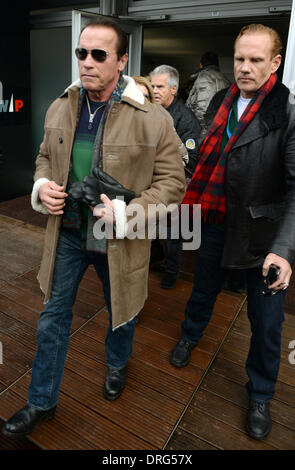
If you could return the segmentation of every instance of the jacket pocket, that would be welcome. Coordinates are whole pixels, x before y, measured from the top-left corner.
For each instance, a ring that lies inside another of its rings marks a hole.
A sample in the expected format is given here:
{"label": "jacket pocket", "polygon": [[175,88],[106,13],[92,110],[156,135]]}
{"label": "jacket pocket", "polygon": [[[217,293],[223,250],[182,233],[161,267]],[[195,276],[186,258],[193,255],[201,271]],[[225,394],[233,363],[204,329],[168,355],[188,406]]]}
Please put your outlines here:
{"label": "jacket pocket", "polygon": [[278,203],[273,203],[256,206],[249,206],[250,224],[250,237],[249,250],[256,255],[263,255],[270,251],[272,243],[275,237],[281,219],[284,213],[285,205],[283,201]]}
{"label": "jacket pocket", "polygon": [[280,202],[278,203],[273,203],[256,206],[249,206],[249,211],[252,219],[267,218],[272,220],[276,220],[280,218],[284,211],[285,206],[285,202]]}

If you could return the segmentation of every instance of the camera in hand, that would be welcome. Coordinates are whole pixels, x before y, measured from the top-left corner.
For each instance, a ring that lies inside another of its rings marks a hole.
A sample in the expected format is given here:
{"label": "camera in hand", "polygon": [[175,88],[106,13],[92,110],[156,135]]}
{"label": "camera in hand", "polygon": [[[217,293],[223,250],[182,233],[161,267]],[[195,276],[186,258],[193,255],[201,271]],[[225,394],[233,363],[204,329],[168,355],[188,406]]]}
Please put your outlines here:
{"label": "camera in hand", "polygon": [[266,296],[270,296],[275,295],[281,292],[281,290],[279,290],[269,289],[269,286],[273,284],[278,278],[280,273],[280,271],[279,267],[273,264],[269,266],[269,268],[267,276],[265,278],[265,282],[267,287],[268,288],[264,290],[263,289],[262,294]]}

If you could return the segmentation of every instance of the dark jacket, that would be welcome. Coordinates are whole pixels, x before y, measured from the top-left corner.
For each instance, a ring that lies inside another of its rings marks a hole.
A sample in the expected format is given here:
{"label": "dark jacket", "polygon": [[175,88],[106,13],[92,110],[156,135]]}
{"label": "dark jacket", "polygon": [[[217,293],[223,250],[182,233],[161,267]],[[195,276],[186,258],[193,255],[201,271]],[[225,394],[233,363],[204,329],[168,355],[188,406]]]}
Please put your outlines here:
{"label": "dark jacket", "polygon": [[199,143],[200,136],[201,132],[201,128],[198,120],[194,114],[180,99],[174,98],[173,102],[166,109],[170,114],[173,118],[175,130],[186,147],[189,157],[189,161],[186,167],[186,176],[191,177],[194,172],[197,160],[197,150]]}
{"label": "dark jacket", "polygon": [[[226,240],[223,254],[222,265],[235,268],[254,267],[262,264],[265,256],[269,253],[275,253],[293,264],[295,260],[295,113],[294,98],[283,84],[277,83],[266,98],[257,114],[233,147],[227,157],[226,176],[227,219],[226,230]],[[222,90],[212,99],[206,114],[207,123],[210,125],[225,95],[226,90]]]}

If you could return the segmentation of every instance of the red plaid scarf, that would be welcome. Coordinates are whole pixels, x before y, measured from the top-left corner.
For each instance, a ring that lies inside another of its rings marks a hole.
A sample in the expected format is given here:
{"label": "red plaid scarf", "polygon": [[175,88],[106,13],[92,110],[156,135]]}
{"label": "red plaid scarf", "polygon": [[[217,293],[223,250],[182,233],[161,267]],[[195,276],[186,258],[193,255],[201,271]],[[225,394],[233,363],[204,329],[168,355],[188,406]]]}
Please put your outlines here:
{"label": "red plaid scarf", "polygon": [[187,204],[191,207],[195,204],[201,204],[202,220],[206,222],[220,223],[224,223],[226,211],[225,180],[225,176],[226,158],[233,146],[255,116],[264,100],[274,86],[277,80],[276,75],[272,74],[269,79],[257,92],[243,113],[225,147],[220,155],[220,150],[223,134],[227,124],[230,111],[234,100],[240,91],[236,84],[231,85],[215,117],[204,141],[200,149],[200,158],[187,190],[182,204]]}

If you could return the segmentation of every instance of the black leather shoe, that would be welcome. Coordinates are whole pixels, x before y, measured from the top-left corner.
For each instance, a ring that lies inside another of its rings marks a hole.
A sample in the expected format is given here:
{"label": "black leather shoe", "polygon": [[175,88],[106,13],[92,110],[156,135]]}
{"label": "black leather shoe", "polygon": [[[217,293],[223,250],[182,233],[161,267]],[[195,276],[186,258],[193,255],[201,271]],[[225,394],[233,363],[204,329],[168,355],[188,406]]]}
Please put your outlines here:
{"label": "black leather shoe", "polygon": [[44,411],[36,409],[27,404],[26,406],[14,414],[6,423],[2,430],[3,434],[8,437],[17,437],[21,436],[26,435],[32,432],[36,425],[41,421],[46,421],[51,419],[54,415],[56,407]]}
{"label": "black leather shoe", "polygon": [[109,400],[114,400],[118,398],[124,390],[126,378],[126,367],[123,368],[118,370],[108,369],[108,370],[104,386],[104,397]]}
{"label": "black leather shoe", "polygon": [[260,440],[264,439],[269,433],[271,429],[271,418],[269,410],[269,403],[265,403],[250,401],[248,414],[247,418],[246,429],[248,433],[251,437],[255,439]]}
{"label": "black leather shoe", "polygon": [[181,339],[176,345],[173,349],[170,356],[170,363],[174,366],[179,368],[184,367],[189,363],[190,359],[191,352],[195,346],[195,344],[193,344],[187,341],[188,340]]}
{"label": "black leather shoe", "polygon": [[163,279],[162,278],[161,287],[164,289],[169,289],[173,288],[176,284],[178,279],[178,273],[166,273]]}

